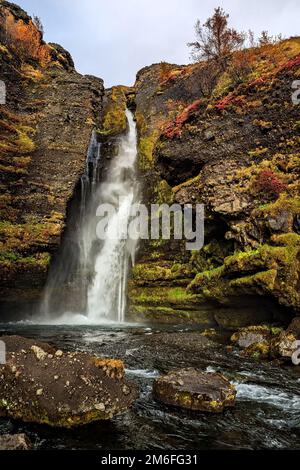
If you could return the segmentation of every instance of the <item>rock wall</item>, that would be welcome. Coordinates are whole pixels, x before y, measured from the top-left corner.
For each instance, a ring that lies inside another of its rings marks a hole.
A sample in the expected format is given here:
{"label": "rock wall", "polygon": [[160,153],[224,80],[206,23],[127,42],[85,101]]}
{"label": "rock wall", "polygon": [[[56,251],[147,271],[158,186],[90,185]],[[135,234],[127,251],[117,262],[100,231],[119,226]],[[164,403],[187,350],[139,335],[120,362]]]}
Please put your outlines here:
{"label": "rock wall", "polygon": [[237,53],[232,56],[225,71],[208,76],[208,64],[203,63],[186,66],[178,66],[162,63],[145,68],[138,73],[136,84],[136,115],[139,138],[139,167],[145,202],[201,203],[205,205],[205,245],[201,251],[188,254],[180,243],[160,241],[142,243],[138,263],[134,268],[129,291],[132,315],[136,318],[155,318],[166,322],[168,318],[209,321],[234,325],[268,321],[275,316],[288,320],[292,311],[300,310],[299,284],[300,205],[299,194],[299,107],[292,102],[292,83],[300,74],[300,38],[293,38],[274,45],[270,45],[247,51],[247,69],[243,67]]}
{"label": "rock wall", "polygon": [[91,76],[83,76],[76,72],[70,54],[57,44],[45,44],[41,33],[28,15],[16,5],[1,0],[0,7],[0,79],[6,83],[7,103],[0,107],[0,164],[1,168],[0,203],[0,271],[1,283],[0,290],[1,306],[4,312],[15,305],[19,309],[29,303],[38,301],[46,278],[50,261],[59,248],[66,220],[67,209],[85,165],[86,154],[92,131],[99,122],[104,91],[102,80]]}

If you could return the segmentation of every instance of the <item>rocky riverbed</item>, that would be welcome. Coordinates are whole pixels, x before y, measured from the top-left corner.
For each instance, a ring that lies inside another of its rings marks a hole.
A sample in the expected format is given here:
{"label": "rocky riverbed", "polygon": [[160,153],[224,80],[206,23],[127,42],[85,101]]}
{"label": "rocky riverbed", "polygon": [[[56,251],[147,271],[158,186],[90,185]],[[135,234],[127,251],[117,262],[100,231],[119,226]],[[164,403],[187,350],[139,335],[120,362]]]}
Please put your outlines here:
{"label": "rocky riverbed", "polygon": [[[22,335],[49,343],[58,350],[81,351],[101,357],[114,357],[124,360],[126,377],[134,382],[141,389],[138,398],[127,412],[108,421],[99,422],[71,430],[52,429],[48,426],[24,423],[5,418],[0,419],[0,434],[26,433],[36,449],[128,449],[132,448],[151,449],[233,449],[300,448],[300,396],[299,392],[300,374],[299,367],[292,366],[290,361],[266,360],[245,357],[239,348],[233,347],[230,338],[233,332],[209,331],[199,327],[126,325],[122,327],[72,326],[36,326],[27,324],[1,326],[1,333]],[[173,369],[191,368],[201,371],[222,373],[237,389],[236,407],[227,409],[221,414],[198,413],[167,406],[153,399],[152,389],[154,380]]]}

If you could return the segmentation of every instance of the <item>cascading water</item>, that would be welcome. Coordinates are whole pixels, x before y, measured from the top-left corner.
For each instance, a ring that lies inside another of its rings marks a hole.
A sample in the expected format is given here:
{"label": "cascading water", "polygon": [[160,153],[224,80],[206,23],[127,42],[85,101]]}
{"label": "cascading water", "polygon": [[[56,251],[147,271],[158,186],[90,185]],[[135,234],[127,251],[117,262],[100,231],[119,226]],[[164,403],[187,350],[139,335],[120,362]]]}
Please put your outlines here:
{"label": "cascading water", "polygon": [[108,221],[107,228],[107,236],[100,251],[96,256],[95,263],[95,276],[88,290],[87,299],[87,315],[90,320],[95,321],[104,318],[120,322],[124,322],[126,303],[126,289],[129,261],[134,261],[136,246],[136,241],[125,237],[121,239],[116,232],[118,230],[126,235],[130,220],[132,205],[137,201],[138,191],[135,170],[135,165],[137,153],[136,134],[136,129],[132,114],[128,110],[126,113],[128,121],[129,129],[126,135],[120,141],[118,154],[113,161],[105,182],[99,186],[99,200],[105,204],[113,204],[115,212]]}
{"label": "cascading water", "polygon": [[[137,202],[139,192],[135,168],[137,152],[137,146],[136,127],[132,113],[127,109],[126,114],[128,125],[127,133],[119,138],[117,155],[112,159],[104,180],[99,183],[99,178],[101,166],[101,149],[94,132],[93,133],[87,156],[86,170],[81,179],[79,214],[77,205],[75,224],[70,235],[66,237],[63,248],[57,263],[53,265],[48,278],[41,310],[40,321],[55,323],[85,323],[124,322],[126,307],[126,292],[128,273],[130,262],[133,264],[138,240],[118,236],[119,232],[126,234],[131,220],[131,206]],[[97,236],[96,230],[98,221],[96,214],[97,208],[102,204],[110,204],[115,210],[107,219],[105,237],[100,240]],[[73,299],[78,299],[77,303],[81,305],[80,310],[68,307]],[[65,289],[63,295],[59,295],[61,288]],[[74,248],[70,252],[70,239]]]}

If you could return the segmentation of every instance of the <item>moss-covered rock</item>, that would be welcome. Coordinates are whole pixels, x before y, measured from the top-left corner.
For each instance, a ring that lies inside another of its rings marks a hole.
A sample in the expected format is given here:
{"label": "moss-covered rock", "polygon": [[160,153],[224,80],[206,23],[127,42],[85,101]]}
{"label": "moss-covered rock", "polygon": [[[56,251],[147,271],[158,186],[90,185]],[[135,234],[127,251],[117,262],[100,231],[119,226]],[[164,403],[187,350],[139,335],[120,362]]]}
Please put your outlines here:
{"label": "moss-covered rock", "polygon": [[0,106],[0,165],[1,173],[0,196],[0,278],[0,295],[4,313],[9,312],[9,305],[19,304],[23,307],[28,299],[37,302],[44,287],[51,255],[58,251],[64,230],[69,205],[85,167],[87,151],[93,128],[98,125],[102,107],[103,81],[91,76],[82,76],[76,72],[70,55],[59,45],[46,43],[33,21],[22,9],[11,3],[2,1],[0,16],[0,79],[5,82],[7,91],[7,103]]}
{"label": "moss-covered rock", "polygon": [[[166,64],[156,64],[139,72],[136,83],[137,124],[140,143],[140,168],[145,188],[146,202],[156,202],[158,182],[164,179],[173,190],[173,200],[182,204],[201,203],[205,204],[206,220],[205,246],[200,252],[192,254],[184,263],[189,263],[196,274],[187,291],[197,295],[198,303],[211,302],[228,306],[247,304],[249,299],[271,299],[297,311],[300,304],[298,289],[299,269],[299,135],[297,109],[290,100],[290,83],[299,72],[300,38],[294,38],[271,46],[244,51],[249,68],[237,82],[234,73],[240,54],[234,54],[226,70],[217,75],[210,91],[203,86],[206,69],[202,63],[180,68]],[[162,266],[170,254],[169,245],[163,245],[165,253],[150,242],[141,247],[140,257],[146,268],[152,249]],[[163,270],[163,277],[157,271],[158,279],[166,286],[175,284],[171,275]],[[220,322],[229,324],[229,309],[228,316],[220,316]],[[143,273],[139,270],[140,281],[135,277],[135,282],[143,282]],[[172,246],[171,253],[179,253],[180,248]],[[263,322],[269,318],[260,311]],[[153,140],[157,141],[153,150]]]}
{"label": "moss-covered rock", "polygon": [[126,94],[127,88],[122,86],[115,86],[110,89],[106,90],[105,95],[103,113],[101,126],[98,131],[99,135],[103,138],[116,136],[126,132],[127,126],[127,121],[125,113],[127,105],[127,99]]}
{"label": "moss-covered rock", "polygon": [[0,383],[0,415],[14,419],[57,427],[70,428],[103,419],[110,419],[115,415],[125,411],[132,403],[136,395],[136,387],[124,380],[124,365],[122,361],[113,359],[104,359],[91,356],[85,353],[73,353],[56,350],[47,344],[15,336],[4,337],[0,337],[6,346],[6,364],[0,366],[0,371],[3,378]]}
{"label": "moss-covered rock", "polygon": [[170,372],[166,375],[155,379],[153,386],[153,394],[156,399],[166,404],[189,410],[216,413],[222,412],[227,407],[232,407],[235,403],[236,391],[234,387],[222,374],[199,372],[193,369],[185,369],[183,370],[177,370]]}
{"label": "moss-covered rock", "polygon": [[299,268],[299,252],[298,239],[296,234],[290,234],[292,235],[273,239],[273,241],[282,244],[282,246],[261,245],[258,249],[245,252],[238,252],[231,256],[225,258],[223,265],[217,268],[197,274],[193,281],[188,285],[188,290],[209,299],[214,299],[222,303],[227,301],[231,297],[236,297],[244,295],[255,296],[273,295],[281,304],[298,309],[300,308],[300,300],[298,288]]}

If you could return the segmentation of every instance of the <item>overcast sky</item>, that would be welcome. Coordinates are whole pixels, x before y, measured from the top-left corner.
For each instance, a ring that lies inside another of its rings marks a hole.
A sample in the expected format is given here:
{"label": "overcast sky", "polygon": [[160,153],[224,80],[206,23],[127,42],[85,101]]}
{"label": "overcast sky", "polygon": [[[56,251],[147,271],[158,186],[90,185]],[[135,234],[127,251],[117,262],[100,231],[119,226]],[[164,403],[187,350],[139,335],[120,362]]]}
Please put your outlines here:
{"label": "overcast sky", "polygon": [[194,39],[194,25],[197,18],[204,22],[216,6],[222,6],[230,15],[230,24],[241,30],[253,29],[256,33],[266,29],[273,34],[281,33],[286,37],[300,34],[299,20],[300,16],[300,0],[295,0],[13,0],[30,14],[39,16],[42,20],[45,31],[45,39],[49,42],[57,42],[71,52],[78,71],[85,74],[92,74],[103,78],[107,87],[118,84],[133,85],[137,71],[146,65],[162,61],[181,64],[189,62],[189,53],[186,43]]}

